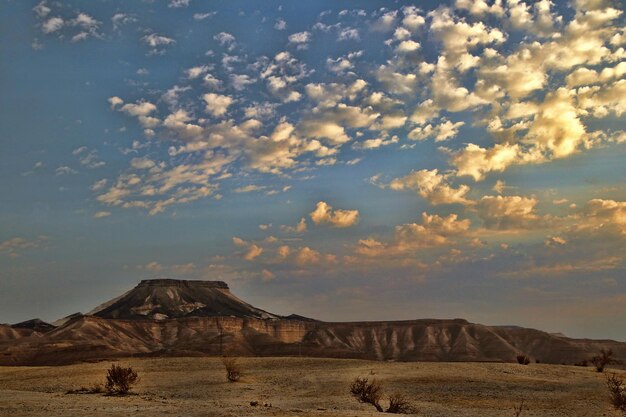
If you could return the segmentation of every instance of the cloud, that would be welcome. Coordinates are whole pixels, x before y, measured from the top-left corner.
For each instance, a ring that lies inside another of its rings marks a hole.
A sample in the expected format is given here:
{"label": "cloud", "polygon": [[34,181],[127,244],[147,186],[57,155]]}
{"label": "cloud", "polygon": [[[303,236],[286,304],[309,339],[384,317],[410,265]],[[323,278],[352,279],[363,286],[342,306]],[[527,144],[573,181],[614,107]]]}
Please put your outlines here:
{"label": "cloud", "polygon": [[489,229],[511,230],[512,229],[529,229],[548,226],[551,220],[551,216],[541,216],[536,213],[536,206],[538,201],[535,197],[513,196],[500,196],[483,196],[478,202],[476,207],[478,216],[484,221],[485,226]]}
{"label": "cloud", "polygon": [[440,123],[435,125],[429,124],[415,128],[407,135],[410,140],[424,140],[430,137],[434,137],[436,142],[444,141],[456,137],[458,134],[459,128],[463,126],[465,123],[461,121],[455,123],[445,119]]}
{"label": "cloud", "polygon": [[354,253],[367,257],[394,257],[403,256],[421,249],[437,247],[452,244],[454,240],[467,234],[471,224],[470,219],[458,220],[458,214],[451,214],[446,217],[422,213],[422,224],[412,223],[404,224],[396,226],[392,239],[387,242],[383,242],[374,238],[360,239]]}
{"label": "cloud", "polygon": [[311,33],[307,31],[300,32],[291,34],[288,38],[289,43],[297,46],[297,49],[306,49],[311,39]]}
{"label": "cloud", "polygon": [[383,14],[376,20],[371,24],[371,30],[376,31],[382,32],[386,32],[391,30],[395,27],[396,23],[397,13],[399,12],[395,11],[389,11]]}
{"label": "cloud", "polygon": [[207,19],[216,15],[218,13],[216,12],[207,12],[203,13],[194,13],[193,18],[193,19],[197,21],[201,21]]}
{"label": "cloud", "polygon": [[295,225],[297,226],[291,226],[281,225],[281,230],[282,230],[289,233],[299,233],[299,234],[303,233],[307,231],[307,223],[305,218],[304,217],[300,219],[300,221]]}
{"label": "cloud", "polygon": [[484,179],[488,173],[494,171],[499,172],[504,171],[508,166],[521,162],[521,150],[518,144],[511,145],[509,144],[497,144],[493,147],[489,149],[484,149],[477,145],[471,143],[459,151],[452,154],[451,162],[457,169],[457,175],[462,176],[471,176],[477,181]]}
{"label": "cloud", "polygon": [[239,187],[235,189],[234,190],[235,193],[246,193],[258,191],[261,191],[267,188],[266,186],[260,186],[251,184],[246,186]]}
{"label": "cloud", "polygon": [[34,239],[29,239],[21,237],[16,237],[0,242],[0,255],[4,255],[12,258],[16,258],[20,256],[24,251],[39,248],[48,240],[48,236],[41,235]]}
{"label": "cloud", "polygon": [[347,210],[333,209],[333,207],[322,201],[318,202],[314,211],[310,213],[311,220],[317,225],[323,224],[327,224],[333,227],[340,228],[346,228],[355,225],[359,220],[359,210]]}
{"label": "cloud", "polygon": [[207,93],[202,96],[206,104],[205,110],[210,114],[216,117],[220,117],[225,115],[229,106],[235,101],[230,97],[225,95],[221,95],[213,93]]}
{"label": "cloud", "polygon": [[114,30],[118,30],[121,26],[136,22],[138,20],[133,16],[131,16],[127,14],[118,12],[113,15],[111,19],[113,26]]}
{"label": "cloud", "polygon": [[406,6],[402,9],[404,16],[401,23],[403,27],[414,33],[423,26],[426,22],[424,17],[419,14],[419,9],[414,6]]}
{"label": "cloud", "polygon": [[440,174],[437,169],[429,170],[424,170],[413,171],[404,177],[393,179],[388,185],[382,185],[383,188],[388,188],[394,190],[413,190],[422,197],[428,200],[432,205],[449,204],[455,204],[470,205],[474,203],[465,197],[471,189],[466,185],[461,185],[457,188],[453,188],[448,181],[452,174]]}
{"label": "cloud", "polygon": [[58,17],[51,17],[43,23],[42,24],[42,29],[43,33],[48,34],[50,34],[58,31],[61,30],[65,23],[65,22],[62,18]]}
{"label": "cloud", "polygon": [[286,29],[287,28],[287,24],[286,21],[280,18],[278,18],[275,23],[274,26],[275,29],[281,31]]}
{"label": "cloud", "polygon": [[43,18],[45,17],[51,12],[51,8],[46,5],[46,1],[45,0],[38,3],[34,8],[33,6],[33,10],[37,15],[38,17]]}
{"label": "cloud", "polygon": [[601,231],[626,235],[626,202],[607,199],[592,199],[587,202],[579,215],[577,217],[577,223],[574,228],[576,231],[585,233]]}
{"label": "cloud", "polygon": [[184,8],[188,7],[191,1],[192,0],[170,0],[168,4],[168,7],[171,8]]}
{"label": "cloud", "polygon": [[317,251],[305,246],[305,247],[299,249],[295,256],[295,262],[300,265],[317,264],[320,260],[320,252]]}
{"label": "cloud", "polygon": [[262,248],[257,245],[253,243],[249,246],[247,250],[243,256],[244,260],[251,261],[260,256],[263,252],[263,248]]}
{"label": "cloud", "polygon": [[60,175],[76,174],[79,172],[78,171],[68,166],[61,166],[55,169],[55,175],[59,176]]}
{"label": "cloud", "polygon": [[355,28],[344,28],[339,31],[337,39],[339,41],[354,40],[359,42],[360,38],[359,30]]}
{"label": "cloud", "polygon": [[177,42],[172,38],[154,33],[150,33],[152,34],[146,35],[141,38],[143,42],[152,48],[152,53],[158,53],[162,51],[162,47],[172,45]]}
{"label": "cloud", "polygon": [[109,211],[97,211],[94,215],[93,217],[98,219],[99,218],[103,218],[111,216],[112,213]]}
{"label": "cloud", "polygon": [[396,50],[395,48],[396,53],[405,54],[412,53],[416,51],[420,48],[420,44],[417,42],[410,40],[405,40],[401,42],[400,42],[396,48]]}

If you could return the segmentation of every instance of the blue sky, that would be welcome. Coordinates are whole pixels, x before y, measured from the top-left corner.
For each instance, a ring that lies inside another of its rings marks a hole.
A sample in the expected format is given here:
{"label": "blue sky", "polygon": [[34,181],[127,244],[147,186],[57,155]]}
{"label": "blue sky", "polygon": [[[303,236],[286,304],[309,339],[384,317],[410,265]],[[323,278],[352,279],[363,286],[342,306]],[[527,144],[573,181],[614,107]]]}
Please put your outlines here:
{"label": "blue sky", "polygon": [[281,314],[297,313],[327,320],[368,320],[459,317],[487,324],[518,324],[576,336],[626,338],[626,325],[616,318],[626,314],[626,163],[626,51],[624,5],[611,0],[523,1],[378,2],[158,1],[28,2],[4,0],[0,17],[0,136],[3,150],[0,154],[0,322],[14,322],[37,316],[49,320],[89,308],[130,288],[140,279],[163,276],[227,281],[238,295],[260,307]]}

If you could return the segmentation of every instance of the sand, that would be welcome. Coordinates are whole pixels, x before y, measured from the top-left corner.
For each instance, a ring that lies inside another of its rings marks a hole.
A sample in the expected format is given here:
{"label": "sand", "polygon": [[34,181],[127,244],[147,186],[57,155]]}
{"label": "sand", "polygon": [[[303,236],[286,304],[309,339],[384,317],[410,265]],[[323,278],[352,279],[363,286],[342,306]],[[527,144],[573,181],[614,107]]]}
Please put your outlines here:
{"label": "sand", "polygon": [[[621,416],[610,405],[604,376],[591,368],[539,364],[523,365],[494,363],[405,363],[331,359],[297,358],[239,358],[244,374],[240,382],[228,383],[220,358],[163,358],[145,359],[129,358],[115,362],[124,366],[132,366],[139,374],[140,380],[133,389],[133,396],[112,397],[101,394],[68,394],[67,391],[104,383],[104,377],[112,362],[86,363],[57,367],[0,367],[0,416],[7,416],[181,416],[301,416],[380,416],[371,405],[357,403],[348,393],[350,382],[357,376],[375,378],[383,384],[387,393],[399,392],[405,395],[418,410],[414,415],[425,417],[483,417],[516,416],[513,407],[524,399],[526,408],[520,416],[561,416],[574,417]],[[626,371],[615,371],[626,378]],[[250,406],[251,401],[257,401],[259,405]]]}

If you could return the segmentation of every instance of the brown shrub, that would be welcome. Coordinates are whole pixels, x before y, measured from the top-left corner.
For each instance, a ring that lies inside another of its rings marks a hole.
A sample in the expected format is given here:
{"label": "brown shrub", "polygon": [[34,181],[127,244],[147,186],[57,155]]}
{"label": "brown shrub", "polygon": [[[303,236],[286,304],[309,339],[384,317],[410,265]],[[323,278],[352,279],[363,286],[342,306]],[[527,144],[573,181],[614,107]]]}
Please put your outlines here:
{"label": "brown shrub", "polygon": [[606,379],[606,383],[610,394],[611,402],[615,409],[620,410],[626,414],[626,387],[622,378],[613,373],[611,376],[607,375]]}
{"label": "brown shrub", "polygon": [[365,403],[373,405],[380,413],[384,409],[380,406],[380,402],[382,395],[382,386],[375,380],[370,381],[366,378],[357,377],[352,383],[350,387],[350,393],[361,403]]}
{"label": "brown shrub", "polygon": [[224,356],[222,359],[222,362],[226,370],[226,377],[229,382],[237,382],[241,378],[242,372],[241,368],[237,361],[237,357],[228,357]]}
{"label": "brown shrub", "polygon": [[529,357],[525,355],[521,354],[519,355],[516,356],[516,357],[518,364],[527,365],[531,362]]}
{"label": "brown shrub", "polygon": [[107,373],[105,388],[108,395],[126,395],[130,390],[131,386],[135,384],[138,380],[138,374],[130,367],[126,368],[113,364]]}
{"label": "brown shrub", "polygon": [[389,396],[389,406],[386,411],[387,413],[406,414],[412,413],[414,410],[408,400],[401,394],[396,393]]}
{"label": "brown shrub", "polygon": [[597,372],[603,372],[606,365],[610,364],[612,361],[611,356],[612,358],[613,353],[611,349],[605,350],[606,349],[601,349],[599,354],[591,358],[590,361],[596,368]]}

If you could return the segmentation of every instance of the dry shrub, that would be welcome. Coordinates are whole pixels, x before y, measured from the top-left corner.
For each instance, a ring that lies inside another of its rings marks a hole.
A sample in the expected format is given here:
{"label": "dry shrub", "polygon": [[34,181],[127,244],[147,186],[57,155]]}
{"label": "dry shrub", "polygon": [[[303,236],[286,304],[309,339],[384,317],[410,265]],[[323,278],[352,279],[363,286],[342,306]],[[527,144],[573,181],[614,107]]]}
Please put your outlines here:
{"label": "dry shrub", "polygon": [[[366,378],[357,377],[352,383],[350,387],[350,393],[361,403],[371,404],[380,412],[384,411],[380,403],[383,396],[383,389],[380,383],[375,380],[370,381]],[[386,411],[387,413],[406,414],[413,412],[414,410],[412,406],[409,402],[402,394],[396,393],[389,396],[389,406]]]}
{"label": "dry shrub", "polygon": [[107,373],[105,388],[108,395],[126,395],[130,390],[131,386],[135,384],[138,380],[138,374],[130,367],[126,368],[113,364]]}
{"label": "dry shrub", "polygon": [[224,356],[222,359],[222,362],[226,370],[226,377],[229,382],[237,382],[241,378],[242,372],[241,368],[237,361],[237,357],[228,357]]}
{"label": "dry shrub", "polygon": [[370,381],[366,378],[357,377],[352,383],[350,387],[350,393],[361,403],[365,403],[373,405],[380,413],[384,410],[380,405],[380,401],[382,397],[382,386],[375,380]]}
{"label": "dry shrub", "polygon": [[396,393],[389,396],[389,406],[386,411],[387,413],[406,414],[412,413],[414,410],[408,400],[401,394]]}
{"label": "dry shrub", "polygon": [[529,357],[525,355],[521,354],[519,355],[516,356],[516,357],[518,364],[527,365],[531,362]]}
{"label": "dry shrub", "polygon": [[615,409],[620,410],[626,414],[626,387],[622,378],[613,373],[611,376],[607,375],[606,382],[610,394],[611,402]]}
{"label": "dry shrub", "polygon": [[611,356],[612,358],[613,353],[611,349],[605,350],[606,349],[601,349],[599,354],[591,358],[590,361],[596,368],[597,372],[603,372],[606,365],[610,364],[612,361]]}

